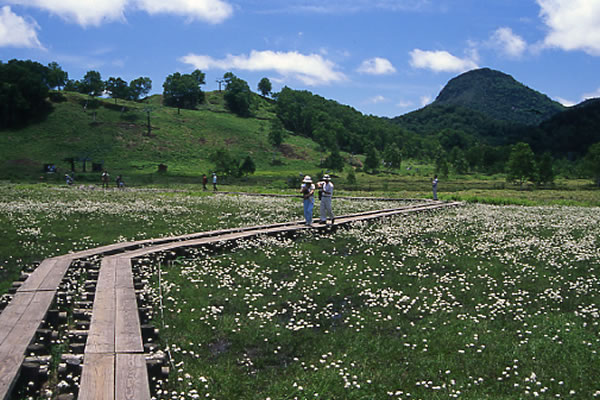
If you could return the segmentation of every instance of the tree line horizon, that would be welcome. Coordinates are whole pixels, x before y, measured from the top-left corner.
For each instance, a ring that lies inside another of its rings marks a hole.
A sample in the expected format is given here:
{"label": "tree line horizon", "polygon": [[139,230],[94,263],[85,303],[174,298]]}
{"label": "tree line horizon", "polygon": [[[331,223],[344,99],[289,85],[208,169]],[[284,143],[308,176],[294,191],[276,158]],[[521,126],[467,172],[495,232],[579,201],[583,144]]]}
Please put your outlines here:
{"label": "tree line horizon", "polygon": [[[348,161],[340,153],[365,154],[364,171],[374,173],[380,170],[400,168],[403,159],[421,159],[435,164],[435,173],[445,178],[450,172],[460,175],[471,173],[497,174],[505,173],[508,181],[522,185],[527,181],[539,184],[551,184],[557,174],[568,177],[591,178],[600,186],[600,141],[591,143],[594,137],[586,137],[577,154],[559,154],[551,143],[544,143],[544,134],[536,127],[526,130],[524,126],[502,127],[498,129],[505,137],[494,137],[496,144],[482,135],[442,126],[432,127],[432,132],[427,134],[411,132],[388,118],[365,115],[351,107],[322,97],[305,90],[294,90],[286,86],[279,93],[273,93],[271,82],[265,76],[256,86],[260,94],[274,103],[275,118],[270,121],[269,142],[275,147],[280,146],[288,133],[301,135],[313,140],[327,153],[322,166],[340,172]],[[152,80],[147,77],[139,77],[128,83],[120,77],[111,77],[103,81],[100,71],[89,70],[81,80],[69,79],[69,75],[54,61],[46,66],[31,60],[11,60],[7,63],[0,62],[0,129],[12,129],[26,124],[51,108],[46,100],[54,89],[81,93],[94,97],[107,96],[115,100],[141,101],[152,91]],[[167,76],[163,84],[163,104],[168,107],[194,109],[206,99],[201,86],[206,84],[204,72],[197,69],[188,74],[176,72]],[[259,94],[252,92],[247,82],[228,71],[220,82],[225,83],[223,98],[227,109],[240,117],[249,118],[253,116],[253,106]]]}

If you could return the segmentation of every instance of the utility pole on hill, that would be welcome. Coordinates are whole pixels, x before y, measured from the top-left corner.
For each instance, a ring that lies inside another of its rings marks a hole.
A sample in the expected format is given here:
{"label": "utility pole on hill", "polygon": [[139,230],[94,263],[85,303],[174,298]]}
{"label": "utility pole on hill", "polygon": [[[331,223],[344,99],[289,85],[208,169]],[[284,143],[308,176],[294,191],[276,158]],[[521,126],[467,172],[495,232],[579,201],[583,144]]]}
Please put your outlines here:
{"label": "utility pole on hill", "polygon": [[217,79],[216,81],[219,85],[219,92],[221,92],[221,87],[222,83],[226,82],[226,80],[222,79]]}

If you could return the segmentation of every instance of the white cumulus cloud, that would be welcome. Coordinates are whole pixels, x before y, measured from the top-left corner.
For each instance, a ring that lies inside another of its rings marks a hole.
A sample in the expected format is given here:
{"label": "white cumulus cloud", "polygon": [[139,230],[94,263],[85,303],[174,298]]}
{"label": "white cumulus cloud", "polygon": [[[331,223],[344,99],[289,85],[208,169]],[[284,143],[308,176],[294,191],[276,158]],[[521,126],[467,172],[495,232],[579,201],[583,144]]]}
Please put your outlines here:
{"label": "white cumulus cloud", "polygon": [[209,56],[204,55],[188,54],[179,60],[196,68],[202,70],[216,69],[227,70],[270,71],[275,71],[286,78],[297,79],[306,84],[313,86],[341,81],[346,79],[345,75],[336,69],[336,65],[318,54],[311,54],[307,55],[296,52],[288,52],[260,51],[253,50],[249,55],[228,55],[222,59],[215,59]]}
{"label": "white cumulus cloud", "polygon": [[152,14],[164,13],[187,17],[191,20],[200,20],[210,23],[219,23],[231,16],[234,8],[228,3],[222,0],[99,0],[6,0],[7,3],[41,9],[58,16],[66,21],[84,26],[99,26],[104,23],[115,21],[125,21],[126,11],[133,11],[140,10]]}
{"label": "white cumulus cloud", "polygon": [[98,26],[105,22],[117,20],[124,20],[124,9],[128,0],[58,0],[8,0],[9,3],[45,10],[51,14],[56,15],[69,22],[76,23],[82,26]]}
{"label": "white cumulus cloud", "polygon": [[600,0],[536,0],[541,9],[540,16],[549,29],[548,33],[544,40],[544,45],[548,47],[556,47],[567,51],[576,50],[582,50],[591,55],[600,56]]}
{"label": "white cumulus cloud", "polygon": [[26,21],[24,18],[13,13],[9,6],[5,6],[0,9],[0,47],[36,48],[43,48],[37,36],[37,30],[39,27],[35,21]]}
{"label": "white cumulus cloud", "polygon": [[524,53],[527,48],[527,43],[519,36],[514,33],[511,28],[505,27],[501,27],[494,32],[491,39],[493,45],[501,50],[505,54],[511,57],[520,57]]}
{"label": "white cumulus cloud", "polygon": [[381,75],[392,74],[396,72],[396,70],[393,66],[391,62],[384,58],[377,57],[363,61],[357,71],[363,73],[373,75]]}
{"label": "white cumulus cloud", "polygon": [[218,23],[222,22],[233,14],[233,8],[230,4],[220,0],[136,0],[137,6],[141,9],[146,11],[151,14],[155,14],[164,13],[185,16],[194,19],[203,20],[210,23]]}
{"label": "white cumulus cloud", "polygon": [[459,58],[446,51],[426,51],[419,49],[415,49],[410,52],[410,65],[415,68],[428,69],[438,72],[464,72],[473,69],[478,68],[477,64],[474,60],[475,55],[472,55],[471,58]]}

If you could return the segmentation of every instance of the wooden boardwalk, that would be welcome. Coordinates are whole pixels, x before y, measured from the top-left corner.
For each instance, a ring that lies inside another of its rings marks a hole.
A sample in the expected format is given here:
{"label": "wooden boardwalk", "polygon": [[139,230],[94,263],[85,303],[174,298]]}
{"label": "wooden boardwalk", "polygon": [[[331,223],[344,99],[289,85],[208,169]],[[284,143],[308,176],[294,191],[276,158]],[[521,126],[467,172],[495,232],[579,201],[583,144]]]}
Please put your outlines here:
{"label": "wooden boardwalk", "polygon": [[[102,256],[93,305],[92,315],[85,347],[79,395],[79,399],[150,399],[150,391],[132,269],[132,260],[137,258],[187,247],[195,247],[267,235],[296,232],[309,229],[329,229],[332,224],[307,226],[301,221],[213,231],[158,239],[119,243],[44,260],[19,288],[11,302],[0,315],[0,400],[8,399],[15,383],[28,346],[33,340],[46,314],[71,263],[76,260],[94,256]],[[335,227],[373,219],[456,206],[461,203],[427,202],[429,203],[341,216],[335,219]]]}

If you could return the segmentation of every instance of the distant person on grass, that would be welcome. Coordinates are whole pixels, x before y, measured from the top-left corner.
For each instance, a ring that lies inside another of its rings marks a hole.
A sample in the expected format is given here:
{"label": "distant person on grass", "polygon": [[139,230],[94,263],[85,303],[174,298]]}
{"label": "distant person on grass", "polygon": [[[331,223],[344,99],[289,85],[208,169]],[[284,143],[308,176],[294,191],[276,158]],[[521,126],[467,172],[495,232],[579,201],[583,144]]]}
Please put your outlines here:
{"label": "distant person on grass", "polygon": [[109,175],[105,168],[101,175],[102,186],[103,190],[104,188],[108,189],[109,187]]}
{"label": "distant person on grass", "polygon": [[116,184],[117,188],[122,189],[124,188],[124,182],[122,178],[122,175],[118,175],[115,182],[116,182]]}
{"label": "distant person on grass", "polygon": [[303,206],[304,210],[305,224],[309,226],[312,224],[312,219],[314,203],[314,194],[315,186],[312,181],[311,177],[307,175],[303,179],[300,191],[303,197]]}
{"label": "distant person on grass", "polygon": [[332,197],[334,186],[329,175],[325,174],[323,177],[323,181],[318,183],[320,202],[320,224],[326,224],[327,218],[328,216],[331,217],[331,223],[334,224],[334,215],[332,209]]}
{"label": "distant person on grass", "polygon": [[435,175],[432,182],[433,200],[438,200],[437,195],[437,189],[438,179],[437,175]]}
{"label": "distant person on grass", "polygon": [[217,177],[216,173],[213,172],[212,176],[213,190],[216,191],[217,191]]}
{"label": "distant person on grass", "polygon": [[207,191],[207,186],[206,186],[208,182],[208,179],[205,173],[202,178],[203,190]]}

